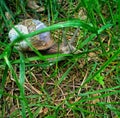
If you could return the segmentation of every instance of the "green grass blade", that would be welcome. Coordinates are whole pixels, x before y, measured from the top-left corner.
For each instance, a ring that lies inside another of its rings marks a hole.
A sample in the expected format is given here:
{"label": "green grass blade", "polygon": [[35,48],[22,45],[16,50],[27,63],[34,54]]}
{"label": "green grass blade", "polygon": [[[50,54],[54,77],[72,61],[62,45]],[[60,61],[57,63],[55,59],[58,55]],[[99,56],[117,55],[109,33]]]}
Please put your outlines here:
{"label": "green grass blade", "polygon": [[57,83],[57,86],[61,84],[63,80],[64,80],[71,70],[75,65],[75,64],[76,63],[72,64],[73,65],[69,67],[71,68],[67,68],[69,69],[63,74],[61,78],[60,77]]}
{"label": "green grass blade", "polygon": [[27,100],[25,96],[24,86],[25,82],[25,64],[24,60],[25,60],[23,55],[20,51],[19,53],[20,57],[20,79],[19,80],[20,86],[19,90],[20,88],[20,95],[21,99],[20,102],[21,100],[22,113],[22,117],[25,118],[26,118],[26,109],[28,112],[30,117],[32,118],[32,114],[29,107],[28,106]]}

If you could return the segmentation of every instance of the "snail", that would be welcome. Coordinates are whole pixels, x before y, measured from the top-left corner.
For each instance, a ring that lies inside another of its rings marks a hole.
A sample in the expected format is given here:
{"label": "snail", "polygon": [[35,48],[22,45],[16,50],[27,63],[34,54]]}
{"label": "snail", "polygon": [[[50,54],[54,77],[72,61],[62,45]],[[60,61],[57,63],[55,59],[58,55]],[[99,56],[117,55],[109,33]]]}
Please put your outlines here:
{"label": "snail", "polygon": [[[72,41],[69,43],[65,43],[65,41],[63,42],[58,46],[58,42],[57,44],[51,37],[50,32],[46,32],[39,34],[28,39],[31,43],[34,48],[41,51],[45,51],[45,50],[49,52],[47,53],[56,53],[58,52],[67,54],[72,52],[76,49],[74,48],[76,47],[72,46]],[[47,27],[44,23],[38,20],[34,19],[27,19],[23,21],[14,26],[16,28],[12,28],[9,32],[9,37],[11,42],[13,42],[18,36],[19,38],[19,34],[18,31],[23,34],[29,34],[31,32],[35,32],[33,31],[39,30],[43,28]],[[28,46],[27,42],[23,40],[23,41],[20,42],[15,44],[15,48],[22,51],[32,51],[32,49]]]}

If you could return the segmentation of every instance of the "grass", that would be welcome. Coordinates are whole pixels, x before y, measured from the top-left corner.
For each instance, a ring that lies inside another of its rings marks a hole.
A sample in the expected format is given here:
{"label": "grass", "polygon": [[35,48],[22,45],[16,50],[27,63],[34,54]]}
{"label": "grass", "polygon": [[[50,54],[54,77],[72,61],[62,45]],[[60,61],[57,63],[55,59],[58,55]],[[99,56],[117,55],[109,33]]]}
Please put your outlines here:
{"label": "grass", "polygon": [[[58,2],[57,0],[50,0],[46,1],[38,0],[38,5],[41,5],[45,7],[45,10],[41,13],[39,13],[34,10],[27,7],[27,3],[22,0],[19,2],[15,2],[14,0],[8,1],[1,0],[0,3],[1,4],[0,11],[1,15],[0,17],[1,21],[0,26],[1,26],[0,31],[0,78],[0,118],[9,117],[13,118],[16,117],[26,117],[35,118],[39,117],[52,118],[62,118],[66,117],[71,118],[97,118],[95,117],[102,118],[119,118],[120,116],[120,54],[120,41],[119,37],[120,17],[120,8],[118,0],[108,0],[104,1],[94,0],[84,0],[75,2],[71,0],[62,0]],[[13,47],[15,43],[20,41],[26,38],[31,37],[43,32],[51,31],[52,37],[59,42],[62,38],[71,39],[75,30],[79,27],[80,29],[75,40],[74,44],[76,47],[76,49],[82,51],[78,54],[52,54],[46,55],[36,50],[28,41],[28,45],[35,51],[31,52],[22,52],[18,51]],[[11,44],[8,38],[8,33],[12,26],[16,24],[22,20],[22,19],[33,18],[38,19],[44,22],[50,26],[48,27],[26,35],[22,35],[18,38]],[[11,19],[7,19],[5,15],[5,11],[11,14]]]}

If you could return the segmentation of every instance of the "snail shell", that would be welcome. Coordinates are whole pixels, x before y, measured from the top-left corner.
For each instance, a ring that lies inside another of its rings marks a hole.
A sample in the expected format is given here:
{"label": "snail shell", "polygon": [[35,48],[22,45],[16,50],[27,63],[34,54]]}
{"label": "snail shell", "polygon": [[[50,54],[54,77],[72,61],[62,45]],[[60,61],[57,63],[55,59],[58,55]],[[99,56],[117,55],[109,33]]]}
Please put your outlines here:
{"label": "snail shell", "polygon": [[[15,27],[17,30],[23,34],[29,34],[30,32],[34,32],[34,31],[42,29],[46,27],[46,25],[40,21],[39,20],[31,19],[27,19],[14,26],[15,28],[12,28],[9,32],[9,37],[11,42],[15,40],[18,36],[19,38],[19,35],[17,31],[16,32]],[[54,44],[54,40],[51,39],[50,32],[45,32],[40,34],[29,38],[29,40],[34,47],[38,50],[46,50],[53,46]],[[26,41],[25,42],[24,40],[20,42],[15,45],[15,49],[16,48],[19,50],[27,51],[31,51],[31,49],[28,45]]]}

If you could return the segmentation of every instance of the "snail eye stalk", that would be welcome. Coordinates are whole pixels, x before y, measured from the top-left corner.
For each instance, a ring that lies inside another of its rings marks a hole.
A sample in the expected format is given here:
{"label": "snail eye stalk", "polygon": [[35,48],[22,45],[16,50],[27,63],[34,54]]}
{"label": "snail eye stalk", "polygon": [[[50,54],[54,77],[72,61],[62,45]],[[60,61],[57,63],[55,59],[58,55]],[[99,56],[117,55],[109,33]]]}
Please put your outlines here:
{"label": "snail eye stalk", "polygon": [[63,53],[71,53],[75,51],[76,49],[73,45],[74,42],[76,38],[76,36],[80,28],[77,28],[74,33],[70,41],[67,41],[66,36],[65,30],[63,30],[63,48],[62,46]]}

